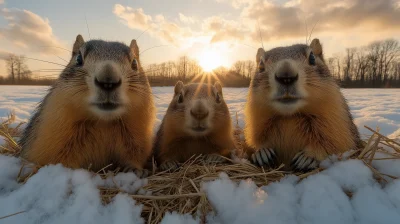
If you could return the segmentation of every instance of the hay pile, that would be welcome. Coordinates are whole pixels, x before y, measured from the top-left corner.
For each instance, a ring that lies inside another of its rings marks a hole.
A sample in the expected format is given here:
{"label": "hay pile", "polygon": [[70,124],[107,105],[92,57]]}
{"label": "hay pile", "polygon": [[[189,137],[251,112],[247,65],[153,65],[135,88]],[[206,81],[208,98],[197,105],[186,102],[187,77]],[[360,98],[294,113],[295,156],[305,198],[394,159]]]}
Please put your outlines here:
{"label": "hay pile", "polygon": [[[146,220],[146,223],[159,223],[162,219],[166,212],[171,212],[175,211],[182,214],[193,214],[205,223],[206,215],[214,211],[202,189],[202,183],[206,181],[211,181],[217,179],[222,171],[226,173],[232,181],[239,182],[242,180],[251,179],[258,186],[262,186],[279,180],[288,174],[294,174],[282,170],[283,165],[276,169],[272,170],[266,170],[254,166],[248,163],[238,163],[231,160],[231,163],[207,165],[203,162],[202,156],[197,156],[189,160],[174,172],[157,172],[153,171],[152,175],[148,177],[148,183],[144,188],[144,190],[153,192],[151,195],[129,195],[139,203],[144,205],[142,213],[142,217]],[[384,184],[398,178],[387,174],[381,173],[371,165],[374,160],[396,159],[400,159],[400,143],[386,137],[382,135],[370,128],[366,127],[373,133],[365,143],[365,148],[349,152],[344,155],[339,155],[336,160],[353,159],[357,159],[363,161],[365,165],[371,169],[375,177],[378,182]],[[6,145],[0,148],[0,153],[8,155],[18,156],[20,148],[14,139],[19,137],[21,124],[11,129],[10,125],[14,120],[11,114],[9,119],[1,123],[0,131],[0,135],[6,139]],[[103,203],[108,203],[112,200],[114,196],[123,191],[117,188],[109,188],[101,187],[100,190]],[[235,135],[240,147],[244,147],[242,131],[237,125]],[[294,173],[299,177],[300,181],[308,176],[324,170],[320,168],[308,173]],[[113,172],[104,172],[98,173],[103,179],[116,175],[118,171]],[[40,168],[36,167],[35,171],[26,176],[19,175],[18,180],[23,183]],[[387,155],[387,157],[377,159],[373,156],[379,152]],[[352,192],[346,192],[350,197]]]}

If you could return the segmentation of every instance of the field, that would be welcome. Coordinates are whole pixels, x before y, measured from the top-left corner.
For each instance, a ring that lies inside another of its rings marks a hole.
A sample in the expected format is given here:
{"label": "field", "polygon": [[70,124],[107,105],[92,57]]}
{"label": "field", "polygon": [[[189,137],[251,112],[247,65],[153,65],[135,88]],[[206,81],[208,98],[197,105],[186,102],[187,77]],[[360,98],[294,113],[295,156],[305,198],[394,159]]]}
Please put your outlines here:
{"label": "field", "polygon": [[[244,180],[237,184],[224,174],[215,180],[205,182],[201,187],[216,212],[206,216],[208,223],[394,223],[400,219],[400,161],[389,158],[388,154],[399,156],[400,148],[389,148],[382,145],[384,150],[372,155],[378,160],[370,161],[369,165],[360,160],[337,161],[341,159],[333,157],[322,164],[324,171],[310,175],[299,182],[300,176],[288,175],[279,181],[260,187],[253,180]],[[137,179],[132,173],[122,174],[106,179],[82,170],[74,171],[64,168],[60,165],[44,167],[22,184],[17,179],[20,173],[21,161],[15,158],[0,155],[0,223],[64,223],[146,223],[139,215],[148,205],[136,204],[129,194],[149,195],[152,193],[139,190],[148,181]],[[400,138],[400,89],[344,89],[343,92],[349,103],[356,123],[365,140],[373,133],[363,127],[366,125],[374,129],[379,128],[380,133],[391,138]],[[36,105],[44,96],[48,87],[9,86],[0,86],[0,117],[5,119],[12,110],[16,115],[16,121],[27,121]],[[247,92],[247,88],[227,88],[223,91],[233,119],[238,115],[239,125],[243,128],[243,110]],[[157,110],[158,126],[169,104],[173,91],[173,87],[158,87],[153,89]],[[199,223],[200,220],[188,215],[181,215],[165,209],[164,223]],[[103,204],[99,188],[115,186],[122,191],[108,204]],[[377,181],[377,173],[383,173],[383,181]]]}
{"label": "field", "polygon": [[[343,89],[343,92],[349,103],[355,121],[361,133],[367,135],[371,134],[363,125],[367,125],[373,128],[379,127],[381,133],[387,136],[391,136],[400,135],[400,89]],[[0,118],[5,118],[12,111],[16,112],[16,121],[27,121],[38,102],[43,98],[48,87],[40,86],[0,86]],[[224,97],[229,107],[232,117],[238,114],[240,126],[243,126],[243,110],[246,99],[247,92],[247,88],[226,88],[224,91]],[[157,127],[164,114],[172,97],[173,87],[155,87],[153,89],[156,105],[158,110],[157,115],[158,120]]]}

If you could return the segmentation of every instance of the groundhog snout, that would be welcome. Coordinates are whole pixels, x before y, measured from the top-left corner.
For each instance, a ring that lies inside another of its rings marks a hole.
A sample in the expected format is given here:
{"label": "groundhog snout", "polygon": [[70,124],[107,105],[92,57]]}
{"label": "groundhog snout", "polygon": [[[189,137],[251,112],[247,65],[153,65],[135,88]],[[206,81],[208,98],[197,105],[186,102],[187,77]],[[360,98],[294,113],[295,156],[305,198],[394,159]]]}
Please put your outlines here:
{"label": "groundhog snout", "polygon": [[208,109],[201,103],[199,101],[192,109],[191,107],[190,113],[193,118],[197,120],[202,120],[208,117],[209,113]]}
{"label": "groundhog snout", "polygon": [[292,64],[288,61],[283,61],[280,66],[275,73],[275,78],[276,82],[280,84],[285,86],[289,86],[295,84],[297,81],[299,77],[298,73]]}
{"label": "groundhog snout", "polygon": [[94,81],[96,87],[104,91],[109,92],[116,90],[117,88],[121,86],[122,82],[121,78],[115,70],[111,65],[106,65],[99,74],[95,76]]}

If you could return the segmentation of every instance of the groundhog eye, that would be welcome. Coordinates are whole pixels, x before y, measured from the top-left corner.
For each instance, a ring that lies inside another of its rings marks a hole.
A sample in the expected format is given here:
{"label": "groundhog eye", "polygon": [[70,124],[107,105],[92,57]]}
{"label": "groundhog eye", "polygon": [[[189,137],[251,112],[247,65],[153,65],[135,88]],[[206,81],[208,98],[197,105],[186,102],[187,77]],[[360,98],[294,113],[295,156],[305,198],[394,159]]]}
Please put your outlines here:
{"label": "groundhog eye", "polygon": [[82,66],[83,64],[83,58],[81,53],[80,51],[76,57],[76,65],[78,66]]}
{"label": "groundhog eye", "polygon": [[316,60],[314,55],[312,51],[311,50],[309,57],[309,64],[311,65],[315,65],[315,60]]}
{"label": "groundhog eye", "polygon": [[218,92],[216,95],[216,102],[219,103],[221,102],[220,97]]}
{"label": "groundhog eye", "polygon": [[183,96],[181,93],[178,98],[178,103],[182,103],[183,101]]}
{"label": "groundhog eye", "polygon": [[138,70],[138,64],[136,59],[133,59],[132,64],[131,65],[133,70],[136,71]]}
{"label": "groundhog eye", "polygon": [[265,66],[263,61],[261,59],[260,62],[258,66],[259,73],[260,72],[264,72],[265,70]]}

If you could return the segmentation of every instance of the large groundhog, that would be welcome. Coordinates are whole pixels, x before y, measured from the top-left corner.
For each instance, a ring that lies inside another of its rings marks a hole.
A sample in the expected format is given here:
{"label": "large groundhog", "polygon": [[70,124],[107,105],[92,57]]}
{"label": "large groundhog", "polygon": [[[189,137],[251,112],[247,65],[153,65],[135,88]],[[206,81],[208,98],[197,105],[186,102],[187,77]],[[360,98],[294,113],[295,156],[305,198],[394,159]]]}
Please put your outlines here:
{"label": "large groundhog", "polygon": [[251,155],[252,162],[260,166],[272,166],[284,163],[288,169],[289,164],[294,171],[306,171],[318,167],[320,161],[326,159],[329,155],[341,153],[361,145],[358,131],[355,125],[347,103],[324,61],[322,46],[318,39],[314,39],[310,45],[299,44],[291,46],[274,48],[266,52],[260,48],[257,53],[256,59],[258,66],[258,70],[251,82],[245,112],[246,125],[245,130],[246,143],[257,151]]}
{"label": "large groundhog", "polygon": [[70,61],[44,99],[37,108],[26,129],[20,142],[22,149],[21,156],[32,162],[42,165],[61,163],[66,167],[75,168],[90,168],[95,171],[101,169],[110,164],[126,169],[141,171],[151,153],[152,145],[152,130],[155,117],[155,109],[148,81],[141,68],[139,58],[139,50],[135,40],[132,40],[130,47],[118,42],[109,42],[98,40],[84,41],[81,35],[78,35],[73,46],[72,56]]}
{"label": "large groundhog", "polygon": [[196,83],[185,85],[180,80],[175,86],[174,91],[174,95],[161,124],[155,140],[154,148],[155,156],[161,170],[172,169],[177,168],[179,163],[184,162],[195,155],[206,155],[207,162],[219,162],[224,159],[218,155],[227,157],[234,153],[235,147],[233,136],[232,124],[228,108],[223,98],[222,87],[217,81],[214,86],[207,84],[196,84]]}

